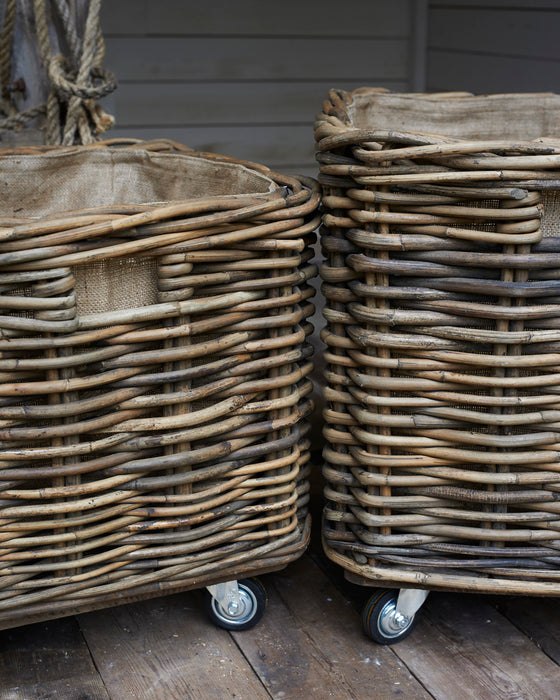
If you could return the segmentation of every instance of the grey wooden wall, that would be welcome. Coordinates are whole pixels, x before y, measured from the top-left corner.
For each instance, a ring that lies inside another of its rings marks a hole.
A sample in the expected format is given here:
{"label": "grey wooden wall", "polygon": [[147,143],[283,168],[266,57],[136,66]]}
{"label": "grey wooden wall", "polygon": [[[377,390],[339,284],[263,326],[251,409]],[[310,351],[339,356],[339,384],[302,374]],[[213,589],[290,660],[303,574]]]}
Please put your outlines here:
{"label": "grey wooden wall", "polygon": [[[560,91],[560,0],[349,0],[345,2],[301,0],[206,0],[105,0],[102,6],[102,26],[107,45],[106,65],[116,73],[120,87],[107,100],[107,108],[118,118],[113,136],[170,137],[198,148],[254,160],[288,172],[316,173],[311,126],[329,87],[351,89],[362,85],[381,86],[400,91],[468,90],[477,93],[524,91]],[[27,51],[14,58],[15,73],[22,73],[29,62]],[[0,0],[0,24],[4,15],[6,0]],[[32,0],[19,0],[22,6],[32,7]]]}
{"label": "grey wooden wall", "polygon": [[343,2],[300,0],[265,2],[258,0],[104,0],[102,11],[102,27],[107,47],[106,66],[115,72],[119,83],[111,106],[118,122],[111,134],[143,138],[168,137],[194,147],[259,162],[286,172],[315,174],[313,122],[330,87],[351,89],[365,85],[377,85],[400,91],[414,89],[417,43],[415,12],[425,4],[416,0],[347,0]]}
{"label": "grey wooden wall", "polygon": [[330,87],[350,89],[365,85],[386,87],[398,91],[468,90],[476,93],[544,91],[560,92],[560,0],[349,0],[345,2],[300,0],[267,3],[256,0],[104,0],[101,21],[107,45],[106,65],[116,73],[120,85],[108,105],[118,120],[112,134],[148,138],[166,136],[198,148],[258,161],[287,172],[316,173],[312,127],[314,117]]}
{"label": "grey wooden wall", "polygon": [[560,0],[440,0],[430,2],[427,23],[426,86],[427,90],[465,90],[478,93],[552,91],[560,94]]}

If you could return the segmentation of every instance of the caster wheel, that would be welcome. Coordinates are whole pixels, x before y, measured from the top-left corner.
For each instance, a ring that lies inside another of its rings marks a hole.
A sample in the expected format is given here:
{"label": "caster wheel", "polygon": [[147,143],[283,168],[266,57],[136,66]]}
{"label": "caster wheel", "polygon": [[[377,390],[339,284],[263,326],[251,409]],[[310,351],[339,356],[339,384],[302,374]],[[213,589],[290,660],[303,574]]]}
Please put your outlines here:
{"label": "caster wheel", "polygon": [[255,578],[238,580],[239,604],[224,607],[206,590],[204,594],[204,607],[207,614],[213,623],[222,628],[236,631],[250,629],[260,620],[264,613],[268,600],[266,590],[259,580]]}
{"label": "caster wheel", "polygon": [[382,590],[373,594],[364,607],[362,613],[362,623],[365,634],[378,643],[386,645],[393,644],[402,640],[409,635],[416,623],[415,614],[409,618],[396,612],[398,591]]}

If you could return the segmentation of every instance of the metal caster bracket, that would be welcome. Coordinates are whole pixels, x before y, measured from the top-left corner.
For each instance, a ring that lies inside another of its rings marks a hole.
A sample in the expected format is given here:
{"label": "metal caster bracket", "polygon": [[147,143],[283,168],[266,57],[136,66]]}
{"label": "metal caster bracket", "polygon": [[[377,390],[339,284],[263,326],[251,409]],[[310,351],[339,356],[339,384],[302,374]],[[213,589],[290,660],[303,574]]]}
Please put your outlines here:
{"label": "metal caster bracket", "polygon": [[207,586],[206,587],[212,597],[224,611],[227,611],[229,615],[234,616],[238,613],[241,603],[239,589],[237,580],[234,580]]}
{"label": "metal caster bracket", "polygon": [[401,616],[406,619],[406,623],[420,609],[428,596],[429,592],[428,590],[416,589],[400,589],[398,595],[395,612],[395,616]]}
{"label": "metal caster bracket", "polygon": [[258,579],[253,577],[244,579],[229,581],[214,585],[207,586],[204,595],[204,607],[211,620],[218,626],[228,630],[237,631],[249,629],[259,621],[264,613],[267,603],[267,597],[265,589]]}

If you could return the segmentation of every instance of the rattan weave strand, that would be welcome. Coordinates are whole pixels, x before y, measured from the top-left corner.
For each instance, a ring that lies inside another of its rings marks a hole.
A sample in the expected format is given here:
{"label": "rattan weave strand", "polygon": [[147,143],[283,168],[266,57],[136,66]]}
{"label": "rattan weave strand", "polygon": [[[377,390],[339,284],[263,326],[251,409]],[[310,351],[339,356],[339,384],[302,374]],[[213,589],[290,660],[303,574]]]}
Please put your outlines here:
{"label": "rattan weave strand", "polygon": [[322,236],[326,382],[324,474],[326,501],[323,530],[326,552],[349,572],[373,583],[507,593],[560,594],[560,194],[560,97],[551,94],[474,96],[463,93],[401,94],[368,88],[352,92],[331,91],[315,126],[324,208]]}
{"label": "rattan weave strand", "polygon": [[308,540],[309,449],[306,418],[310,412],[310,334],[312,255],[318,194],[315,181],[282,176],[264,167],[213,154],[201,154],[173,142],[104,142],[88,147],[24,149],[0,153],[0,407],[1,473],[0,626],[4,627],[278,569],[303,552]]}

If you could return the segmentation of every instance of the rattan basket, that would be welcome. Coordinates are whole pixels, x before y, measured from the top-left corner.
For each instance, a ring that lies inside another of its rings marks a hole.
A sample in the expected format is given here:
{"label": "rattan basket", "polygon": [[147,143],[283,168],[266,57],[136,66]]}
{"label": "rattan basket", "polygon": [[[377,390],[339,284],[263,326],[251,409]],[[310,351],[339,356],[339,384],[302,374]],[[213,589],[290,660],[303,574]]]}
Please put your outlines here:
{"label": "rattan basket", "polygon": [[221,156],[200,153],[171,142],[105,141],[90,147],[31,148],[0,152],[0,391],[1,473],[0,628],[280,569],[302,553],[308,542],[308,447],[306,417],[310,412],[310,334],[312,255],[318,195],[315,181],[281,176],[264,167]]}
{"label": "rattan basket", "polygon": [[324,332],[326,388],[324,474],[326,483],[323,534],[326,553],[356,578],[374,584],[495,593],[560,595],[560,97],[552,94],[475,96],[463,93],[401,94],[366,88],[351,92],[331,91],[315,126],[324,208],[322,243],[325,258],[322,271],[327,326]]}

